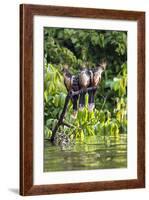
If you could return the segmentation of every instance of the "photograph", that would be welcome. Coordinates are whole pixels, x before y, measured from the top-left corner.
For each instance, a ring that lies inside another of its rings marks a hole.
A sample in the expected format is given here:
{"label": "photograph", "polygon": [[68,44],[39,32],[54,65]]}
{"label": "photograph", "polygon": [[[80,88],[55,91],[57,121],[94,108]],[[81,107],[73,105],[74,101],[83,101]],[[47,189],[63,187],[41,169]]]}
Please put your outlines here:
{"label": "photograph", "polygon": [[44,172],[61,171],[101,169],[127,168],[127,31],[109,30],[82,29],[70,28],[62,28],[44,27],[44,84],[44,159],[43,166]]}
{"label": "photograph", "polygon": [[29,195],[41,195],[67,193],[99,191],[107,190],[141,188],[145,187],[145,13],[140,11],[121,10],[68,7],[63,6],[43,5],[21,4],[20,7],[20,194],[24,196]]}

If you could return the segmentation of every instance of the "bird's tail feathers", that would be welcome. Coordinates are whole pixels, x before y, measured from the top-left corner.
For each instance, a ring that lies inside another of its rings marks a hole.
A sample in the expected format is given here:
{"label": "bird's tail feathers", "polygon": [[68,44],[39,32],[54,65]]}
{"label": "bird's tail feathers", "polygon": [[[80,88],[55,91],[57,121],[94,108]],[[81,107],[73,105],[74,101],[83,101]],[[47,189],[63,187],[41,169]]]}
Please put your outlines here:
{"label": "bird's tail feathers", "polygon": [[74,119],[78,118],[77,117],[78,110],[77,112],[77,110],[73,110],[72,117]]}
{"label": "bird's tail feathers", "polygon": [[91,112],[92,112],[95,107],[95,104],[93,103],[89,103],[88,106],[88,111]]}
{"label": "bird's tail feathers", "polygon": [[79,110],[83,110],[83,109],[85,106],[85,98],[86,92],[84,92],[80,94],[79,103]]}
{"label": "bird's tail feathers", "polygon": [[88,108],[89,112],[92,112],[95,106],[95,97],[96,89],[92,90],[88,92],[89,97],[88,104]]}
{"label": "bird's tail feathers", "polygon": [[72,116],[75,120],[77,116],[78,104],[78,95],[76,95],[72,97],[73,111]]}

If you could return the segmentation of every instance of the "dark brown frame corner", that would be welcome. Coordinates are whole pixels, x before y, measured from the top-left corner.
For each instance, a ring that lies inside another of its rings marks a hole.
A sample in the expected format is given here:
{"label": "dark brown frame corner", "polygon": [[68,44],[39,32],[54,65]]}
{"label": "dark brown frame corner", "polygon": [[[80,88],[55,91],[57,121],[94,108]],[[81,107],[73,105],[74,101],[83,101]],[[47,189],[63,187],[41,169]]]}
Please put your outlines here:
{"label": "dark brown frame corner", "polygon": [[[137,188],[145,187],[145,12],[125,11],[112,10],[98,9],[84,8],[64,7],[50,6],[38,5],[30,5],[24,4],[20,6],[20,195],[37,195],[48,194],[61,193],[84,192],[106,190]],[[137,21],[137,37],[138,52],[137,83],[138,89],[137,93],[138,97],[137,102],[137,168],[138,179],[127,180],[109,181],[89,182],[77,183],[63,184],[35,185],[33,183],[33,114],[33,47],[33,19],[34,15],[53,16],[61,16],[86,18],[107,19],[128,20],[133,21]]]}

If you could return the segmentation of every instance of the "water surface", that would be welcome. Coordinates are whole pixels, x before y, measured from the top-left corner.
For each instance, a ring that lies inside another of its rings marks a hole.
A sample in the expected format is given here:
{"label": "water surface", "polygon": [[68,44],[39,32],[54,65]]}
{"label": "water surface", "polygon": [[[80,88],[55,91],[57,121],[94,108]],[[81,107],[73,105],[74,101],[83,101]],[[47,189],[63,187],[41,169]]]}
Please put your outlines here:
{"label": "water surface", "polygon": [[76,144],[70,147],[62,149],[61,147],[52,145],[49,141],[44,141],[44,172],[57,171],[63,171],[80,170],[103,169],[122,168],[126,168],[127,166],[127,138],[124,134],[117,138],[113,137],[104,137],[90,136],[86,137],[84,141],[77,141]]}

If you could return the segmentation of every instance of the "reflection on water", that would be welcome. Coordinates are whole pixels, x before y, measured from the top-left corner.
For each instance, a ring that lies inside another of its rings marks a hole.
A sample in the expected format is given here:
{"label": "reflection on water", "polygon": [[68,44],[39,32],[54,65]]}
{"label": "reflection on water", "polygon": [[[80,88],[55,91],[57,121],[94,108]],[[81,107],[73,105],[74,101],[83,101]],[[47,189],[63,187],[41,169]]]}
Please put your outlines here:
{"label": "reflection on water", "polygon": [[90,136],[86,137],[84,141],[83,142],[79,141],[77,141],[75,145],[71,147],[61,150],[61,148],[57,146],[53,146],[49,141],[45,141],[44,146],[44,172],[55,171],[60,171],[81,170],[100,169],[121,168],[126,168],[127,166],[127,139],[126,135],[123,135],[118,138],[112,137],[108,138],[104,137]]}

